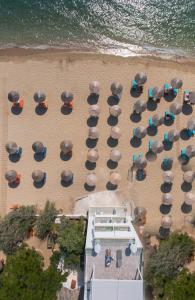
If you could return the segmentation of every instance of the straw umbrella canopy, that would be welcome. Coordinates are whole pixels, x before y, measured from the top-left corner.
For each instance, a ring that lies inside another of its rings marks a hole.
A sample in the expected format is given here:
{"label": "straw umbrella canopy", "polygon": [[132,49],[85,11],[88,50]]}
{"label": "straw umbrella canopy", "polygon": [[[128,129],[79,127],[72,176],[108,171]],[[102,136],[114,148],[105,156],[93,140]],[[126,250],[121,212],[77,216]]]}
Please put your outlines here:
{"label": "straw umbrella canopy", "polygon": [[195,92],[190,92],[189,97],[190,102],[191,104],[195,104]]}
{"label": "straw umbrella canopy", "polygon": [[19,93],[16,91],[10,91],[8,94],[8,100],[13,103],[15,103],[19,101],[20,97]]}
{"label": "straw umbrella canopy", "polygon": [[45,177],[45,173],[41,170],[36,170],[32,172],[32,178],[35,182],[39,182],[43,181]]}
{"label": "straw umbrella canopy", "polygon": [[122,111],[119,105],[114,105],[110,107],[109,110],[111,116],[118,117],[121,113]]}
{"label": "straw umbrella canopy", "polygon": [[182,87],[183,83],[184,82],[180,79],[178,78],[174,78],[171,80],[171,84],[172,88],[180,89]]}
{"label": "straw umbrella canopy", "polygon": [[66,154],[72,151],[73,147],[73,143],[69,140],[65,140],[60,143],[60,148],[62,152]]}
{"label": "straw umbrella canopy", "polygon": [[154,87],[152,90],[153,98],[158,99],[159,99],[163,96],[164,92],[164,90],[163,89],[158,87]]}
{"label": "straw umbrella canopy", "polygon": [[179,102],[175,101],[170,105],[169,110],[170,112],[176,115],[180,114],[182,111],[182,106]]}
{"label": "straw umbrella canopy", "polygon": [[163,115],[158,113],[152,116],[153,125],[154,124],[156,126],[162,125],[164,121],[164,117],[162,116]]}
{"label": "straw umbrella canopy", "polygon": [[89,106],[89,113],[90,117],[98,117],[101,111],[99,106],[96,104]]}
{"label": "straw umbrella canopy", "polygon": [[18,147],[16,143],[12,141],[6,143],[6,147],[5,147],[7,152],[10,154],[14,154],[18,151]]}
{"label": "straw umbrella canopy", "polygon": [[134,166],[139,169],[143,169],[146,168],[147,164],[147,160],[143,157],[139,156],[137,156],[135,161],[134,162]]}
{"label": "straw umbrella canopy", "polygon": [[65,170],[61,172],[61,180],[64,182],[69,182],[73,180],[73,174],[71,170]]}
{"label": "straw umbrella canopy", "polygon": [[99,158],[99,154],[97,149],[89,149],[87,155],[87,160],[92,163],[98,162],[97,161]]}
{"label": "straw umbrella canopy", "polygon": [[169,193],[166,193],[162,194],[162,203],[165,205],[172,205],[173,201],[173,196]]}
{"label": "straw umbrella canopy", "polygon": [[63,91],[65,92],[62,92],[61,96],[61,100],[65,103],[71,103],[74,97],[72,93],[68,91]]}
{"label": "straw umbrella canopy", "polygon": [[161,222],[161,226],[165,229],[170,229],[170,228],[172,225],[172,220],[171,216],[165,215],[166,216],[162,216]]}
{"label": "straw umbrella canopy", "polygon": [[91,82],[90,82],[89,86],[90,94],[92,94],[99,95],[100,91],[100,83],[97,81],[93,81]]}
{"label": "straw umbrella canopy", "polygon": [[155,141],[152,143],[151,150],[152,152],[157,153],[161,153],[163,151],[164,147],[163,143],[160,141]]}
{"label": "straw umbrella canopy", "polygon": [[180,136],[180,135],[179,131],[175,129],[171,129],[168,133],[168,138],[170,142],[173,142],[178,140]]}
{"label": "straw umbrella canopy", "polygon": [[18,175],[16,171],[14,170],[10,170],[6,172],[5,175],[5,179],[9,182],[15,182],[17,178]]}
{"label": "straw umbrella canopy", "polygon": [[91,187],[95,186],[97,182],[97,177],[95,173],[91,173],[87,175],[86,180],[87,185]]}
{"label": "straw umbrella canopy", "polygon": [[121,180],[121,176],[118,172],[112,171],[110,174],[110,180],[111,184],[116,185],[118,185],[119,184]]}
{"label": "straw umbrella canopy", "polygon": [[119,162],[122,157],[122,155],[120,151],[116,149],[112,149],[114,150],[111,150],[110,155],[110,159],[114,162]]}
{"label": "straw umbrella canopy", "polygon": [[134,104],[133,109],[137,114],[141,113],[145,111],[147,107],[147,103],[141,100],[137,100]]}
{"label": "straw umbrella canopy", "polygon": [[110,135],[112,138],[117,140],[118,139],[121,137],[121,131],[119,127],[117,126],[115,126],[111,128],[111,132]]}
{"label": "straw umbrella canopy", "polygon": [[185,194],[184,198],[184,202],[188,205],[193,205],[191,204],[195,203],[195,194],[191,192],[189,192]]}
{"label": "straw umbrella canopy", "polygon": [[35,153],[42,153],[45,147],[44,146],[42,142],[38,141],[37,141],[32,144],[32,148]]}
{"label": "straw umbrella canopy", "polygon": [[135,129],[135,133],[134,134],[137,138],[141,139],[145,137],[147,133],[147,131],[145,127],[144,126],[140,126],[136,128]]}
{"label": "straw umbrella canopy", "polygon": [[195,117],[192,117],[192,119],[191,117],[187,123],[187,127],[188,129],[193,131],[194,129],[195,131]]}
{"label": "straw umbrella canopy", "polygon": [[183,180],[188,183],[192,183],[195,178],[195,172],[193,171],[187,171],[185,172],[184,172],[183,176]]}
{"label": "straw umbrella canopy", "polygon": [[88,133],[88,137],[91,139],[98,139],[100,135],[99,132],[98,128],[96,127],[89,127]]}
{"label": "straw umbrella canopy", "polygon": [[35,102],[40,103],[44,102],[46,99],[46,94],[44,92],[40,91],[36,92],[35,91],[34,98]]}
{"label": "straw umbrella canopy", "polygon": [[145,73],[141,72],[139,74],[138,72],[135,76],[135,80],[138,86],[141,86],[145,84],[147,80],[147,75]]}
{"label": "straw umbrella canopy", "polygon": [[122,84],[121,84],[118,82],[113,82],[111,85],[111,91],[113,96],[116,96],[120,98],[121,94],[122,94],[123,88]]}
{"label": "straw umbrella canopy", "polygon": [[195,156],[195,145],[188,145],[186,148],[186,153],[189,158],[190,156],[190,158]]}
{"label": "straw umbrella canopy", "polygon": [[164,182],[169,183],[170,183],[174,180],[174,176],[172,171],[168,170],[170,171],[164,171],[163,176],[163,178]]}

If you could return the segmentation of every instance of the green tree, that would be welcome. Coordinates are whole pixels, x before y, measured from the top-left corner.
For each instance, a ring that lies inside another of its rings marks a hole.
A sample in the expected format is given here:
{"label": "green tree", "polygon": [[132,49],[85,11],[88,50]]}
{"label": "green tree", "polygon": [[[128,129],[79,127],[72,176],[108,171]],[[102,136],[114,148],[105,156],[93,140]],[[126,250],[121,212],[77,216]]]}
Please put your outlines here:
{"label": "green tree", "polygon": [[161,299],[164,294],[164,290],[167,282],[176,278],[181,271],[184,265],[191,259],[194,254],[195,246],[195,242],[186,234],[172,233],[167,239],[160,242],[159,248],[153,251],[150,256],[147,265],[145,274],[146,280],[153,289],[155,295]]}
{"label": "green tree", "polygon": [[23,246],[16,251],[14,255],[8,255],[4,270],[0,275],[0,300],[5,300],[56,300],[56,295],[57,291],[61,288],[61,281],[65,279],[61,274],[56,271],[53,267],[49,267],[47,270],[43,271],[43,258],[33,249],[29,249]]}
{"label": "green tree", "polygon": [[45,207],[43,211],[41,212],[39,217],[37,217],[36,224],[36,234],[38,238],[42,240],[46,238],[48,234],[52,231],[53,224],[56,216],[58,214],[58,210],[55,207],[55,203],[50,203],[52,202],[47,201],[45,205]]}
{"label": "green tree", "polygon": [[7,214],[4,218],[0,220],[0,250],[3,250],[5,254],[11,254],[15,251],[16,251],[21,242],[23,242],[27,237],[29,232],[32,228],[34,225],[36,219],[35,215],[36,211],[34,206],[21,206],[21,207]]}

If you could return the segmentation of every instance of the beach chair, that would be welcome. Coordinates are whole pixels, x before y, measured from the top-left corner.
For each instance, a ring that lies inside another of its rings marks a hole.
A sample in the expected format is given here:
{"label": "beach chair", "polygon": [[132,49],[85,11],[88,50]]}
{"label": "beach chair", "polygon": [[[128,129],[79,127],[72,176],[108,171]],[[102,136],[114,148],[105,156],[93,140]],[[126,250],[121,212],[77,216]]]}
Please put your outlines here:
{"label": "beach chair", "polygon": [[195,130],[193,130],[187,129],[187,133],[189,137],[193,137],[195,134]]}
{"label": "beach chair", "polygon": [[185,103],[189,103],[190,101],[190,97],[189,99],[190,93],[190,91],[188,90],[184,90],[183,98],[183,102]]}
{"label": "beach chair", "polygon": [[135,91],[135,89],[136,91],[138,86],[135,80],[132,80],[131,85],[131,89]]}
{"label": "beach chair", "polygon": [[21,99],[17,102],[14,102],[13,105],[14,108],[17,108],[18,107],[22,109],[24,106],[24,101],[25,100]]}
{"label": "beach chair", "polygon": [[175,119],[175,115],[172,113],[168,111],[166,111],[165,114],[165,119],[172,120],[174,121]]}
{"label": "beach chair", "polygon": [[149,127],[151,127],[155,126],[152,119],[152,115],[149,119]]}
{"label": "beach chair", "polygon": [[172,91],[174,96],[176,97],[178,92],[179,91],[175,88],[173,88]]}
{"label": "beach chair", "polygon": [[153,144],[153,141],[151,140],[149,140],[149,149],[150,151]]}
{"label": "beach chair", "polygon": [[148,90],[148,99],[153,99],[153,89],[150,87]]}
{"label": "beach chair", "polygon": [[136,161],[137,157],[137,155],[135,154],[133,154],[133,163]]}
{"label": "beach chair", "polygon": [[169,94],[169,93],[171,89],[171,87],[169,83],[165,83],[164,86],[164,94]]}
{"label": "beach chair", "polygon": [[164,140],[165,142],[169,142],[169,139],[167,131],[164,135]]}

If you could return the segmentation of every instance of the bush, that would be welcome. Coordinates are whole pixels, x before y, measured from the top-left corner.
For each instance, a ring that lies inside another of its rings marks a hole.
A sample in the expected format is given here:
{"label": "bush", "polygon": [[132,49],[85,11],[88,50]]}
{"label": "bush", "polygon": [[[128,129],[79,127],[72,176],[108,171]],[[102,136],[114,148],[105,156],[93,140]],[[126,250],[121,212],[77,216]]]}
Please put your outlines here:
{"label": "bush", "polygon": [[41,213],[39,217],[37,217],[36,224],[36,234],[38,238],[42,240],[46,238],[49,233],[51,232],[55,218],[58,213],[58,211],[55,207],[55,204],[48,201],[47,201],[44,209]]}
{"label": "bush", "polygon": [[61,288],[61,283],[65,278],[52,267],[50,267],[46,270],[43,270],[43,258],[33,249],[29,249],[23,246],[19,249],[18,249],[14,255],[8,256],[4,269],[4,270],[0,275],[0,300],[11,300],[15,299],[22,300],[56,300],[56,295],[57,291]]}
{"label": "bush", "polygon": [[156,296],[161,296],[161,299],[164,294],[164,290],[166,283],[175,278],[181,271],[183,267],[186,263],[190,261],[190,260],[194,254],[195,246],[194,240],[193,240],[186,234],[182,234],[174,233],[165,240],[161,241],[158,249],[153,251],[150,256],[147,264],[145,276],[148,283],[153,289]]}
{"label": "bush", "polygon": [[28,236],[29,231],[32,229],[35,222],[36,217],[35,216],[35,207],[33,206],[21,206],[21,207],[7,214],[0,222],[0,250],[3,250],[5,254],[11,254],[18,249],[20,243],[24,241]]}

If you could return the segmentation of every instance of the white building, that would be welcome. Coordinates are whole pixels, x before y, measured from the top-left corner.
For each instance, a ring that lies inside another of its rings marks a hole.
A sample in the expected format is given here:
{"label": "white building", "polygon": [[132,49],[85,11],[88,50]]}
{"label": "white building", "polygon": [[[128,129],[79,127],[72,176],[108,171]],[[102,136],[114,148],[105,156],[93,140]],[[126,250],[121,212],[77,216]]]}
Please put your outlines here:
{"label": "white building", "polygon": [[128,215],[126,208],[122,207],[108,208],[110,207],[93,207],[89,209],[87,234],[85,252],[85,289],[84,300],[144,300],[143,278],[142,276],[143,270],[143,248],[139,238],[132,224],[132,219],[130,215]]}

